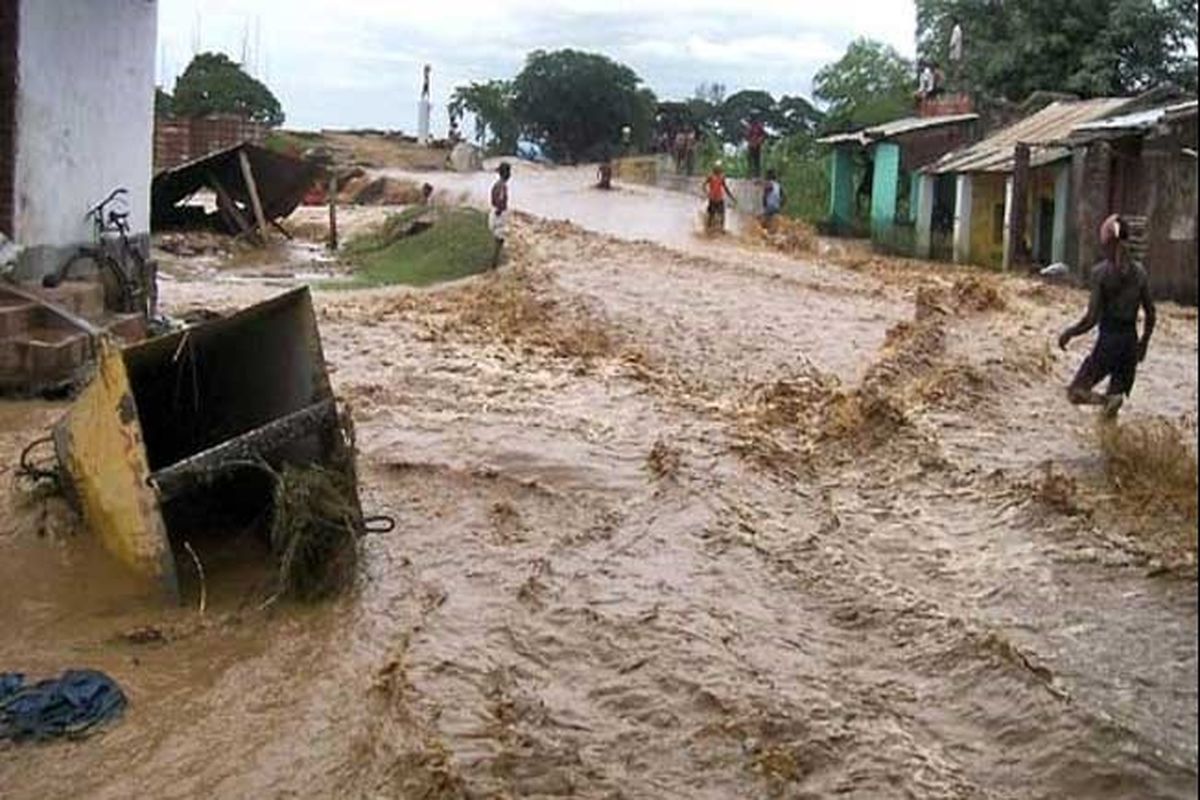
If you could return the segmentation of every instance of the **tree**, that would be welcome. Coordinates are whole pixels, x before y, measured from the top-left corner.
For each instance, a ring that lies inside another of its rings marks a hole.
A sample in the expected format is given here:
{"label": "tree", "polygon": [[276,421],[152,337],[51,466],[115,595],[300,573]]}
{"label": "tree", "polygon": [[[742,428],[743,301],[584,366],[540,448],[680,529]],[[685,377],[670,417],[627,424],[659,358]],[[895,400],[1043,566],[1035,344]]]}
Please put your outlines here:
{"label": "tree", "polygon": [[[622,126],[640,125],[639,120],[653,119],[653,95],[640,89],[641,80],[633,70],[602,55],[565,49],[552,52],[534,51],[528,56],[525,66],[515,79],[513,108],[524,133],[540,143],[554,158],[568,162],[601,155],[600,151],[618,143]],[[649,124],[643,126],[643,135],[649,137]]]}
{"label": "tree", "polygon": [[769,127],[778,129],[776,103],[771,94],[761,90],[741,90],[726,98],[716,113],[721,138],[727,142],[736,144],[743,140],[747,129],[753,119],[757,119]]}
{"label": "tree", "polygon": [[466,86],[457,87],[451,95],[448,108],[451,115],[459,119],[465,110],[474,116],[476,141],[490,153],[512,154],[515,150],[519,133],[519,124],[513,110],[514,89],[512,81],[500,80],[491,80],[483,83],[473,82]]}
{"label": "tree", "polygon": [[825,116],[807,100],[801,97],[785,95],[778,100],[774,112],[774,121],[780,135],[785,136],[805,135],[810,136],[814,135],[823,124]]}
{"label": "tree", "polygon": [[914,66],[890,46],[863,37],[850,44],[846,52],[840,60],[821,69],[814,78],[814,96],[828,104],[825,127],[829,130],[865,127],[910,114],[913,106]]}
{"label": "tree", "polygon": [[196,55],[176,81],[174,89],[173,106],[175,114],[184,117],[195,117],[218,113],[237,114],[273,127],[282,124],[284,116],[280,103],[266,86],[243,71],[241,67],[223,54],[206,52]]}
{"label": "tree", "polygon": [[969,2],[962,0],[916,0],[918,48],[921,55],[944,63],[952,20],[956,15],[964,31],[964,81],[968,89],[1018,102],[1037,90],[1067,91],[1084,97],[1131,95],[1161,84],[1174,84],[1193,93],[1196,88],[1196,0],[992,0]]}
{"label": "tree", "polygon": [[172,96],[160,87],[156,87],[155,92],[155,103],[154,107],[156,116],[170,117],[174,115],[173,102]]}

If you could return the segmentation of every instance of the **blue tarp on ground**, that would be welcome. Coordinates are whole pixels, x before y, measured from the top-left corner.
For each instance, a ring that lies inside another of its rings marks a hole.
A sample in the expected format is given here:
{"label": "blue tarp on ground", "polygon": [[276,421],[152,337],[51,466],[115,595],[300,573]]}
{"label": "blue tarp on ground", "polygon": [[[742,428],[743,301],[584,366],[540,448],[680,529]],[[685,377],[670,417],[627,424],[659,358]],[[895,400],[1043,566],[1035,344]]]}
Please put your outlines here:
{"label": "blue tarp on ground", "polygon": [[0,740],[10,739],[14,741],[41,740],[62,737],[80,738],[101,724],[119,717],[127,703],[124,693],[112,679],[98,670],[66,670],[59,678],[49,679],[27,686],[24,675],[19,673],[0,673]]}

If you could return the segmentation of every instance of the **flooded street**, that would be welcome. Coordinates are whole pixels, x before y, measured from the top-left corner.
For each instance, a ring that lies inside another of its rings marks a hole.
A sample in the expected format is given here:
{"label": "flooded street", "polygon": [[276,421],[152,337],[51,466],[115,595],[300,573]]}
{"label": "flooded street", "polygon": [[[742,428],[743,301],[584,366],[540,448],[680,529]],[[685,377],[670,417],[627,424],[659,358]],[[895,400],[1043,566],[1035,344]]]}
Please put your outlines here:
{"label": "flooded street", "polygon": [[[1194,521],[1124,509],[1106,480],[1092,412],[1067,406],[1062,388],[1086,352],[1083,341],[1060,353],[1052,338],[1083,310],[1084,294],[1022,279],[876,259],[797,259],[740,242],[697,237],[700,199],[634,186],[608,194],[589,188],[590,170],[518,167],[511,190],[518,216],[502,270],[431,290],[315,291],[329,375],[355,419],[363,510],[396,517],[395,532],[367,535],[357,591],[323,607],[265,604],[259,575],[233,568],[211,580],[206,615],[197,615],[194,585],[182,609],[137,597],[58,500],[29,499],[15,488],[16,456],[66,409],[63,402],[8,402],[0,407],[0,468],[7,486],[0,530],[0,603],[9,635],[0,639],[0,667],[40,677],[83,665],[109,672],[131,698],[122,722],[83,742],[0,748],[0,784],[4,798],[378,797],[791,798],[1194,798],[1197,784],[1197,604]],[[1196,441],[1196,310],[1162,304],[1158,329],[1121,424],[1163,417]],[[214,282],[178,276],[160,289],[169,312],[237,308],[283,291],[260,280]],[[442,193],[482,203],[492,175],[422,175]]]}

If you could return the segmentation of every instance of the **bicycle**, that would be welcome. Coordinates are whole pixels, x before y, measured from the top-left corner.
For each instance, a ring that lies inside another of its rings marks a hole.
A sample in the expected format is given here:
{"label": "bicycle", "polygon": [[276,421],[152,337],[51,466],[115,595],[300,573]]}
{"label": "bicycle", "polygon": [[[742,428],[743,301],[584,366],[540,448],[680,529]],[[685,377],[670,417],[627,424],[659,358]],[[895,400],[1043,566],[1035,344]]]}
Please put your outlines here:
{"label": "bicycle", "polygon": [[[107,209],[109,205],[120,201],[124,202],[129,192],[125,187],[117,187],[103,200],[88,210],[83,218],[92,220],[95,245],[81,247],[54,272],[44,277],[42,283],[45,288],[53,288],[70,278],[73,269],[93,265],[103,285],[105,308],[121,313],[140,313],[149,320],[154,316],[157,304],[157,287],[154,267],[129,240],[128,210]],[[105,242],[105,234],[117,233],[120,254],[115,256]],[[87,273],[83,268],[77,271]]]}

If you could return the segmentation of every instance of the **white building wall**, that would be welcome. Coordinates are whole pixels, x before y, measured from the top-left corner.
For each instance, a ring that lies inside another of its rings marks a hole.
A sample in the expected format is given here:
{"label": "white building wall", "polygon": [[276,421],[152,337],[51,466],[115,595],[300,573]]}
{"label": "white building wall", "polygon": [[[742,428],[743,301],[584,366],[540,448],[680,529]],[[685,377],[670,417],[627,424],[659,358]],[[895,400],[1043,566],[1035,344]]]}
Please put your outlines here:
{"label": "white building wall", "polygon": [[130,226],[134,234],[149,232],[150,181],[152,176],[154,76],[157,27],[157,0],[22,0],[19,15],[16,163],[14,173],[14,234],[22,245],[62,247],[91,241],[92,231],[85,212],[118,185],[129,189]]}

